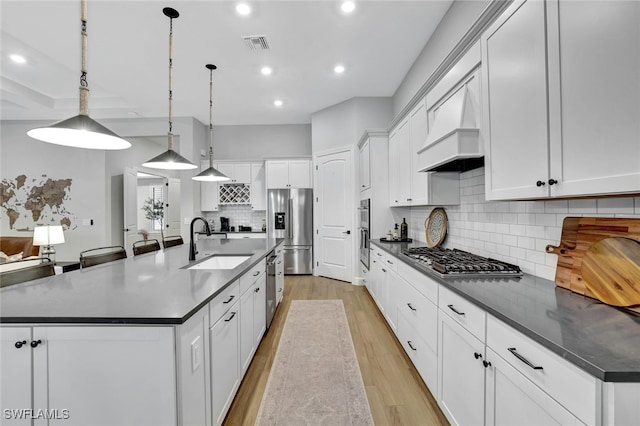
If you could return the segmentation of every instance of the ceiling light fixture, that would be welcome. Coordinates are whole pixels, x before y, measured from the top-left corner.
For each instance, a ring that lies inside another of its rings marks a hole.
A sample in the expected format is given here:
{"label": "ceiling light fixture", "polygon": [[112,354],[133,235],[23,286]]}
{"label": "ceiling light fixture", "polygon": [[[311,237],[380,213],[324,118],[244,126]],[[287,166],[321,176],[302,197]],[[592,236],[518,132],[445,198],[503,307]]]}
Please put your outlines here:
{"label": "ceiling light fixture", "polygon": [[169,125],[168,138],[168,150],[161,154],[142,164],[143,166],[156,169],[179,170],[194,169],[198,167],[173,150],[172,114],[172,101],[173,87],[172,83],[173,67],[172,56],[173,34],[173,19],[178,18],[179,14],[175,9],[167,7],[163,9],[163,13],[170,18],[169,47],[169,108],[168,121]]}
{"label": "ceiling light fixture", "polygon": [[245,16],[250,14],[251,12],[251,7],[246,3],[239,3],[236,7],[236,12],[241,15]]}
{"label": "ceiling light fixture", "polygon": [[261,73],[266,76],[267,75],[271,75],[273,71],[271,67],[265,66],[261,68]]}
{"label": "ceiling light fixture", "polygon": [[283,101],[279,99],[277,99],[274,101],[274,105],[277,107],[281,107],[283,105]]}
{"label": "ceiling light fixture", "polygon": [[89,90],[87,78],[87,0],[81,0],[81,74],[80,78],[79,115],[71,118],[54,123],[48,126],[31,129],[26,133],[31,137],[46,142],[61,145],[80,148],[112,150],[125,149],[131,147],[131,143],[121,138],[113,132],[89,117],[88,112],[88,104]]}
{"label": "ceiling light fixture", "polygon": [[23,64],[26,63],[26,59],[24,56],[17,54],[12,54],[9,56],[12,61],[19,64]]}
{"label": "ceiling light fixture", "polygon": [[192,177],[193,180],[200,181],[225,181],[230,179],[228,177],[213,167],[213,138],[212,115],[212,95],[213,87],[212,76],[213,70],[218,68],[212,64],[207,64],[206,67],[210,71],[209,96],[209,113],[210,117],[209,124],[210,145],[209,150],[209,168],[208,168],[197,175]]}
{"label": "ceiling light fixture", "polygon": [[341,6],[341,10],[346,13],[350,13],[354,11],[356,6],[355,7],[355,3],[352,1],[344,1]]}
{"label": "ceiling light fixture", "polygon": [[340,74],[344,72],[345,71],[345,67],[343,65],[339,64],[338,64],[334,67],[334,71],[336,74]]}

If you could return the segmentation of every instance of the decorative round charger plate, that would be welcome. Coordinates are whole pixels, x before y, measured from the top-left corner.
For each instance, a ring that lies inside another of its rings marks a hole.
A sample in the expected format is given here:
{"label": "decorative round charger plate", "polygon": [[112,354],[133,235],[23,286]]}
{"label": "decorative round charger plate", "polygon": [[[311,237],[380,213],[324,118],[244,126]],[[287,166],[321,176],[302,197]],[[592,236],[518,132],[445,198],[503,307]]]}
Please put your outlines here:
{"label": "decorative round charger plate", "polygon": [[442,208],[434,208],[425,222],[425,233],[427,245],[429,247],[438,247],[443,241],[447,232],[447,216],[445,210]]}

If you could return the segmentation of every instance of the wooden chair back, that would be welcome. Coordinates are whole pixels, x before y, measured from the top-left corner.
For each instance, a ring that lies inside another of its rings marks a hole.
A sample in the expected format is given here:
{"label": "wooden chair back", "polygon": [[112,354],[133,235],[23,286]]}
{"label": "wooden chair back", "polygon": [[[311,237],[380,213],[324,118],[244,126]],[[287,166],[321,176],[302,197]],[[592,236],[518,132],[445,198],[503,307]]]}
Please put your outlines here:
{"label": "wooden chair back", "polygon": [[164,248],[166,248],[184,244],[184,242],[182,236],[176,235],[178,236],[168,236],[164,238],[163,243]]}
{"label": "wooden chair back", "polygon": [[101,247],[87,250],[80,252],[80,269],[85,268],[121,259],[128,258],[124,247],[120,246],[108,246],[106,247]]}
{"label": "wooden chair back", "polygon": [[37,258],[35,259],[26,259],[8,263],[0,264],[0,288],[9,286],[36,279],[55,275],[54,265],[49,258]]}
{"label": "wooden chair back", "polygon": [[160,250],[160,245],[157,239],[150,239],[144,240],[137,241],[133,243],[133,252],[134,256],[142,254]]}

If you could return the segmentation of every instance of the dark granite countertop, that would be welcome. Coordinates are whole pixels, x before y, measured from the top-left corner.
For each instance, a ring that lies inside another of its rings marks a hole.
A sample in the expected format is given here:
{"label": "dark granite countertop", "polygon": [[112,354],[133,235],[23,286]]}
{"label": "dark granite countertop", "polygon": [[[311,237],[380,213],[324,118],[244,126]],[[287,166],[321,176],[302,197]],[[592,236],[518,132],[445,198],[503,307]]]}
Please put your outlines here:
{"label": "dark granite countertop", "polygon": [[0,323],[97,323],[120,324],[180,324],[184,322],[240,276],[266,256],[282,240],[268,239],[210,239],[196,242],[199,253],[193,265],[213,254],[248,254],[252,257],[232,270],[191,270],[182,268],[189,265],[187,244],[83,269],[2,288],[0,292]]}
{"label": "dark granite countertop", "polygon": [[606,382],[640,382],[640,316],[606,305],[595,300],[556,286],[554,282],[527,274],[520,278],[480,279],[444,279],[401,253],[402,248],[424,246],[424,243],[383,243],[372,240],[372,244],[399,259],[455,292],[558,355],[590,374]]}

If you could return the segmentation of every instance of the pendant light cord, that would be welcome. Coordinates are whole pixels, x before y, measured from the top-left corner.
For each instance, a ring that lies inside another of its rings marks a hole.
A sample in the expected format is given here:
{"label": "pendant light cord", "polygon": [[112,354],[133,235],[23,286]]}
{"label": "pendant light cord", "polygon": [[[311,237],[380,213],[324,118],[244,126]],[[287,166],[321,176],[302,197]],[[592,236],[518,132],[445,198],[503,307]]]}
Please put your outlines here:
{"label": "pendant light cord", "polygon": [[173,39],[173,18],[170,18],[169,46],[169,108],[168,119],[169,123],[168,142],[168,149],[173,151],[172,113],[172,98],[173,86],[172,82],[173,72],[172,53]]}
{"label": "pendant light cord", "polygon": [[80,85],[79,108],[80,114],[88,116],[88,105],[89,89],[87,79],[87,0],[81,0],[81,68]]}
{"label": "pendant light cord", "polygon": [[210,120],[209,125],[210,141],[209,160],[209,164],[210,168],[213,168],[213,137],[212,114],[212,103],[213,83],[212,76],[213,72],[213,68],[211,68],[210,71]]}

